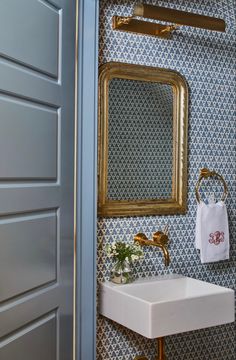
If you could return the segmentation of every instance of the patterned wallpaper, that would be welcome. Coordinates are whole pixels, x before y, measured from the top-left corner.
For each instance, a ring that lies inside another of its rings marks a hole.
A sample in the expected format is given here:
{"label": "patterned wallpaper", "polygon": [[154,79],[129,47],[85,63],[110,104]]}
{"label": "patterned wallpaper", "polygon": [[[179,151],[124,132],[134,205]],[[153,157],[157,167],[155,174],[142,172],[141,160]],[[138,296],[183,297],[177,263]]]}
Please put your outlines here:
{"label": "patterned wallpaper", "polygon": [[108,198],[114,200],[144,199],[171,198],[172,188],[173,120],[173,91],[171,85],[115,78],[110,81],[109,90],[109,132],[108,137],[109,141],[108,150]]}
{"label": "patterned wallpaper", "polygon": [[[141,231],[151,238],[152,233],[163,228],[168,222],[169,226],[171,266],[167,269],[164,268],[162,253],[155,249],[145,248],[145,258],[135,266],[135,273],[141,277],[174,272],[235,289],[236,263],[236,174],[236,114],[235,110],[236,98],[235,88],[236,84],[235,71],[236,48],[235,39],[235,0],[172,0],[160,1],[154,0],[145,2],[207,15],[225,18],[227,25],[226,33],[211,32],[206,30],[183,27],[169,41],[151,37],[112,31],[111,26],[112,15],[131,15],[134,1],[114,0],[101,0],[100,5],[100,64],[110,61],[118,61],[173,69],[178,71],[187,79],[190,94],[189,109],[188,185],[188,213],[182,216],[160,216],[116,218],[98,218],[98,261],[97,272],[98,282],[108,278],[111,265],[104,253],[105,244],[120,239],[130,242],[135,234]],[[202,265],[194,246],[196,207],[194,187],[198,177],[199,169],[206,166],[215,170],[223,175],[228,183],[229,191],[227,202],[230,230],[231,255],[229,261]],[[168,360],[235,360],[235,324],[227,325],[166,337],[166,350]],[[132,360],[136,355],[144,354],[151,360],[156,359],[156,340],[149,340],[98,315],[97,324],[97,360]]]}

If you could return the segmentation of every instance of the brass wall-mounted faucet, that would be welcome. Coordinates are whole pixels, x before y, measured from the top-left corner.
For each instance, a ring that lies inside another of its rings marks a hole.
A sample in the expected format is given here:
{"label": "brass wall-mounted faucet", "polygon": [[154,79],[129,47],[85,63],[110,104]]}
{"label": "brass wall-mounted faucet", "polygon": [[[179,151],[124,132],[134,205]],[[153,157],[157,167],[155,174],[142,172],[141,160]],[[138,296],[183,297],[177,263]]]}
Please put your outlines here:
{"label": "brass wall-mounted faucet", "polygon": [[134,238],[134,242],[138,242],[141,246],[147,245],[145,246],[153,246],[158,247],[163,251],[165,262],[165,266],[168,266],[170,262],[170,258],[168,248],[167,250],[168,241],[169,243],[168,233],[168,229],[166,226],[163,232],[161,231],[155,232],[153,235],[153,239],[151,240],[150,241],[144,233],[140,233],[136,234]]}

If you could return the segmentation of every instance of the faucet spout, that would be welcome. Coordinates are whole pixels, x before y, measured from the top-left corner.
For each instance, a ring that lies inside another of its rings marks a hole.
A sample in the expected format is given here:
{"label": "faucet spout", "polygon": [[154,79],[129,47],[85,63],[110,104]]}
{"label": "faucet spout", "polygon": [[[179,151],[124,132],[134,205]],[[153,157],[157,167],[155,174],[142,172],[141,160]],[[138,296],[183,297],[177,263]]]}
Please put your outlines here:
{"label": "faucet spout", "polygon": [[150,245],[158,247],[163,251],[164,258],[164,262],[166,267],[169,266],[170,262],[170,258],[168,249],[163,244],[155,243],[154,244],[150,244]]}

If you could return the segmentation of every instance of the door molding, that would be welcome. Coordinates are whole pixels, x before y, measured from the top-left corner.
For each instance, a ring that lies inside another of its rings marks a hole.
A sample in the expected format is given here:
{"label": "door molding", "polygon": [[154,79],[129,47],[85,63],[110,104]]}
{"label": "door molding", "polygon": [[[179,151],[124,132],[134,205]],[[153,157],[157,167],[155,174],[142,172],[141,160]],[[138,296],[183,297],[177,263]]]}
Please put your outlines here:
{"label": "door molding", "polygon": [[75,284],[75,360],[85,359],[90,360],[96,360],[96,245],[97,211],[97,105],[98,71],[98,37],[99,15],[99,0],[78,0],[78,67],[77,71],[78,75],[77,84],[77,129],[76,150],[77,154],[76,167],[77,171],[76,188],[76,222],[75,233],[76,239]]}

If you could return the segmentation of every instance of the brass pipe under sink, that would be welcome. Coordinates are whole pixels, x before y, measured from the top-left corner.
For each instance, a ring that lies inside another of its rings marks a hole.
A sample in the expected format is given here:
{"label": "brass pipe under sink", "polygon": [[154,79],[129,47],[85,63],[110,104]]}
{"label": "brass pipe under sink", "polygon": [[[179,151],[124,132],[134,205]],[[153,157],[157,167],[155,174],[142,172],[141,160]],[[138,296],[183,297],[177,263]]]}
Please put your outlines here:
{"label": "brass pipe under sink", "polygon": [[157,339],[158,343],[158,355],[157,360],[166,360],[164,345],[164,337],[161,337]]}
{"label": "brass pipe under sink", "polygon": [[[158,339],[157,337],[158,347],[158,353],[157,360],[167,360],[165,355],[164,342],[164,337],[159,337]],[[137,356],[133,359],[136,360],[147,360],[149,359],[145,356]]]}

